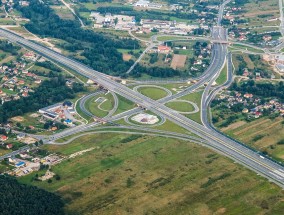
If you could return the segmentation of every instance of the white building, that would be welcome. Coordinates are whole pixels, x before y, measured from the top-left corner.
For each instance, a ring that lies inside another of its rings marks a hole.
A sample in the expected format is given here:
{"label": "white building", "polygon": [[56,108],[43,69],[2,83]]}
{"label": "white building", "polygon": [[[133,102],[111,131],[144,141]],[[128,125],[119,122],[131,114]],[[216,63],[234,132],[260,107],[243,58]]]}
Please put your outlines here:
{"label": "white building", "polygon": [[146,0],[140,0],[134,4],[134,6],[139,7],[146,7],[144,8],[148,7],[150,2]]}

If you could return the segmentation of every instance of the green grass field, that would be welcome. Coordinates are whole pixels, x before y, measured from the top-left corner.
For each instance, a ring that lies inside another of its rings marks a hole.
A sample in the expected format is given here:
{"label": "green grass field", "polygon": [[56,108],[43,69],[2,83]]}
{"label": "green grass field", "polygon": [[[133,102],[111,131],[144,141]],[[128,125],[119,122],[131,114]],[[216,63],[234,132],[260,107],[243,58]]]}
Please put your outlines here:
{"label": "green grass field", "polygon": [[194,110],[194,108],[192,104],[184,102],[178,102],[172,101],[174,102],[169,102],[165,105],[168,107],[174,110],[182,112],[190,112]]}
{"label": "green grass field", "polygon": [[231,45],[229,47],[233,49],[231,50],[245,50],[257,53],[264,53],[264,51],[260,49],[253,48],[248,46],[236,44]]}
{"label": "green grass field", "polygon": [[180,133],[188,134],[192,134],[189,131],[172,122],[168,120],[166,120],[164,124],[163,122],[163,124],[156,127],[155,128],[155,129],[169,131]]}
{"label": "green grass field", "polygon": [[93,147],[97,148],[78,157],[66,160],[59,164],[52,167],[52,171],[60,175],[60,180],[53,179],[51,183],[35,181],[31,181],[33,174],[18,179],[22,182],[34,185],[56,193],[63,197],[66,203],[65,210],[68,214],[202,214],[263,214],[282,214],[284,207],[284,193],[280,188],[247,169],[208,149],[186,141],[181,141],[168,138],[126,135],[120,134],[101,134],[82,137],[70,144],[61,146],[50,145],[45,147],[51,151],[68,155],[77,151]]}
{"label": "green grass field", "polygon": [[10,18],[1,18],[0,21],[0,25],[16,25],[15,21]]}
{"label": "green grass field", "polygon": [[136,106],[132,101],[128,100],[125,98],[119,95],[117,95],[117,96],[119,100],[118,104],[118,108],[115,113],[114,115],[121,113],[134,108]]}
{"label": "green grass field", "polygon": [[[88,111],[89,111],[93,114],[98,117],[105,117],[112,108],[114,105],[114,100],[112,94],[109,93],[105,95],[98,95],[94,97],[92,97],[86,101],[85,105]],[[107,100],[102,103],[96,102],[95,103],[96,99],[97,99],[101,97]]]}
{"label": "green grass field", "polygon": [[[197,104],[197,105],[200,109],[201,101],[201,99],[203,91],[199,91],[195,92],[191,94],[185,96],[180,99],[184,99],[190,101],[191,101]],[[200,114],[200,110],[199,112],[192,114],[187,114],[186,116],[191,119],[201,124]]]}
{"label": "green grass field", "polygon": [[83,118],[89,122],[91,119],[92,118],[88,116],[81,110],[79,102],[75,105],[77,106],[75,107],[78,114]]}
{"label": "green grass field", "polygon": [[227,64],[225,64],[224,67],[220,73],[220,74],[216,80],[216,84],[219,85],[221,85],[225,83],[227,79]]}
{"label": "green grass field", "polygon": [[162,89],[157,88],[153,87],[142,87],[138,89],[138,93],[139,92],[144,95],[154,100],[157,100],[162,98],[166,96],[167,96],[167,92]]}
{"label": "green grass field", "polygon": [[186,38],[188,37],[186,36],[157,36],[157,40],[159,41],[163,41],[176,40],[190,40]]}

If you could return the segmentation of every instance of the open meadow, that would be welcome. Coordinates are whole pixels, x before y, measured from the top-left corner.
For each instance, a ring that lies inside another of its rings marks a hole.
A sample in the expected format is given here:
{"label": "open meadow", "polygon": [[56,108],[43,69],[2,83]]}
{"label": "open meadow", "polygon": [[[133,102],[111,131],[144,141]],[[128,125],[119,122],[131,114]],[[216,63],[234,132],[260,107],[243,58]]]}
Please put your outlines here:
{"label": "open meadow", "polygon": [[284,207],[284,192],[278,187],[247,169],[216,153],[204,147],[184,141],[167,138],[117,134],[97,134],[84,136],[67,145],[58,146],[48,145],[46,149],[66,156],[82,150],[93,148],[95,149],[74,158],[69,158],[50,169],[60,176],[60,180],[53,179],[51,183],[46,182],[32,181],[34,174],[18,179],[22,182],[35,185],[58,194],[66,201],[65,211],[69,214],[203,214],[258,214],[262,213],[275,215],[282,214]]}

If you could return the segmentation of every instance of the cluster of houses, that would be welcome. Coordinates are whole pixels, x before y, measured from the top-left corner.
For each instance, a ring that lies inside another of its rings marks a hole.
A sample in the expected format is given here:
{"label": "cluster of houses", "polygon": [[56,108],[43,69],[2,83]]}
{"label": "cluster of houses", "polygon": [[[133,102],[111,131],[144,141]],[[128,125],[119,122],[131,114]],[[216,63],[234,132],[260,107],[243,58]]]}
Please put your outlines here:
{"label": "cluster of houses", "polygon": [[[260,80],[262,78],[266,78],[268,77],[264,77],[264,75],[260,72],[254,72],[256,73],[249,71],[249,70],[248,68],[244,68],[243,71],[243,75],[244,77],[248,77],[252,78],[256,80]],[[271,79],[275,78],[275,75],[271,74],[273,75],[270,75]]]}
{"label": "cluster of houses", "polygon": [[[49,166],[49,167],[57,164],[61,162],[64,158],[63,156],[60,156],[56,154],[52,154],[42,157],[37,153],[37,149],[35,149],[31,151],[32,152],[27,151],[19,153],[19,155],[15,157],[12,157],[8,158],[8,165],[14,167],[14,168],[6,173],[17,177],[18,177],[26,175],[32,173],[32,172],[40,170],[41,165]],[[55,175],[51,174],[53,176],[51,177],[44,177],[38,179],[40,180],[46,180],[53,177]]]}
{"label": "cluster of houses", "polygon": [[[51,154],[47,151],[41,154],[41,149],[37,147],[32,147],[34,148],[30,148],[8,158],[5,158],[3,163],[10,167],[5,173],[13,176],[20,177],[45,168],[47,170],[45,174],[38,176],[36,176],[36,180],[41,181],[45,181],[54,177],[55,173],[51,172],[51,167],[58,164],[67,159],[72,159],[85,153],[100,147],[95,147],[76,152],[68,156],[64,156],[54,153]],[[55,180],[59,180],[58,178]]]}
{"label": "cluster of houses", "polygon": [[[159,30],[157,31],[167,34],[186,35],[190,33],[195,29],[199,28],[201,26],[196,25],[190,24],[183,22],[172,21],[158,20],[146,19],[142,19],[140,23],[139,30],[138,28],[137,32],[143,32],[147,33],[155,29],[155,30]],[[201,27],[205,29],[208,29],[208,26],[202,26]]]}
{"label": "cluster of houses", "polygon": [[[30,144],[34,144],[38,140],[34,138],[26,135],[25,133],[18,133],[16,136],[16,138],[14,138],[14,134],[12,133],[10,134],[1,134],[0,137],[0,144],[1,148],[7,149],[11,149],[13,150],[19,146],[29,145]],[[11,129],[7,127],[7,133],[9,129],[10,130]],[[14,148],[15,145],[13,145],[15,144],[18,146]]]}
{"label": "cluster of houses", "polygon": [[91,12],[90,16],[94,21],[95,22],[93,27],[96,28],[112,28],[118,30],[131,30],[135,28],[136,21],[134,16],[120,15],[112,15],[111,13],[101,14],[98,12]]}
{"label": "cluster of houses", "polygon": [[[255,36],[250,34],[253,33],[249,30],[240,28],[233,28],[235,29],[231,29],[228,34],[229,38],[238,40],[239,41],[247,41],[250,35],[251,36]],[[275,32],[266,32],[261,34],[262,38],[262,42],[261,40],[258,44],[262,46],[263,47],[272,47],[277,46],[280,42],[279,40],[275,39],[270,35]]]}
{"label": "cluster of houses", "polygon": [[13,148],[13,144],[7,142],[7,140],[10,138],[6,135],[2,135],[4,134],[0,135],[0,143],[2,148],[11,149]]}
{"label": "cluster of houses", "polygon": [[264,58],[262,59],[270,63],[275,66],[275,67],[280,74],[284,73],[284,56],[283,54],[273,55],[268,54],[264,54],[262,57]]}
{"label": "cluster of houses", "polygon": [[[238,15],[242,9],[241,7],[227,6],[225,9],[224,19],[229,21],[231,25],[238,26],[238,21],[240,21],[240,17]],[[246,29],[248,28],[232,28],[229,33],[229,38],[238,40],[239,41],[244,41],[248,40],[249,36],[253,37],[255,35],[251,35],[253,32],[249,30]],[[262,46],[263,47],[272,47],[277,46],[280,42],[279,40],[275,39],[274,40],[270,33],[276,33],[272,31],[273,32],[266,32],[261,34],[262,36],[262,40],[258,44]],[[271,19],[267,19],[267,22],[274,21],[278,19],[279,18],[275,18]],[[242,23],[246,21],[243,18]]]}
{"label": "cluster of houses", "polygon": [[137,7],[143,8],[156,9],[160,9],[164,6],[163,5],[158,3],[147,1],[149,0],[138,0],[135,4],[134,2],[134,6]]}
{"label": "cluster of houses", "polygon": [[28,93],[34,91],[29,87],[34,84],[37,85],[41,83],[43,81],[37,75],[25,69],[26,63],[20,62],[15,62],[13,66],[11,67],[5,65],[0,66],[0,97],[3,103],[4,102],[21,99],[19,98],[22,97],[26,97],[30,94]]}
{"label": "cluster of houses", "polygon": [[279,115],[284,116],[284,103],[279,102],[275,99],[271,99],[270,101],[263,103],[261,99],[249,93],[242,94],[238,92],[231,93],[230,91],[226,91],[219,95],[218,100],[226,103],[226,104],[228,108],[232,108],[234,105],[241,104],[243,105],[242,113],[246,114],[250,118],[258,118],[263,115],[264,111],[271,113],[269,114],[275,113],[279,113]]}
{"label": "cluster of houses", "polygon": [[[243,9],[241,7],[231,6],[226,6],[224,10],[225,12],[223,18],[229,20],[232,25],[234,24],[236,25],[238,24],[234,22],[241,17],[238,16]],[[275,17],[271,18],[271,17],[265,20],[268,22],[271,22],[279,20],[279,17]]]}
{"label": "cluster of houses", "polygon": [[[140,23],[137,23],[134,16],[120,15],[116,15],[108,13],[104,14],[100,14],[99,12],[91,12],[90,18],[94,21],[94,28],[110,28],[118,30],[129,30],[136,31],[136,33],[149,33],[154,29],[160,32],[174,34],[182,35],[186,35],[195,29],[200,27],[197,25],[190,25],[184,22],[168,21],[163,20],[141,19]],[[203,28],[208,29],[208,26],[203,26]]]}
{"label": "cluster of houses", "polygon": [[[69,101],[66,101],[62,103],[58,103],[41,109],[39,109],[39,112],[42,116],[43,117],[49,120],[61,122],[66,125],[69,126],[75,126],[75,124],[73,123],[77,121],[75,117],[76,112],[74,108],[74,104],[73,103]],[[53,130],[53,128],[50,129]]]}

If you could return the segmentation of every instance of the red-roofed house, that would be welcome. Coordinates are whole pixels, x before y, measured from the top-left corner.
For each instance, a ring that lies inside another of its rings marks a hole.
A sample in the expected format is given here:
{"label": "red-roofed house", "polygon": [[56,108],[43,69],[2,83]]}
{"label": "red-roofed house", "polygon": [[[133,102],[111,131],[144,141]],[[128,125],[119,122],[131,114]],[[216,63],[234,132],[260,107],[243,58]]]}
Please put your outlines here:
{"label": "red-roofed house", "polygon": [[28,95],[28,93],[27,92],[23,92],[22,95],[23,97],[27,97]]}
{"label": "red-roofed house", "polygon": [[7,144],[6,147],[8,149],[10,149],[14,146],[11,144]]}
{"label": "red-roofed house", "polygon": [[20,80],[19,79],[18,84],[21,85],[25,84],[25,81],[24,80]]}
{"label": "red-roofed house", "polygon": [[8,138],[7,136],[3,135],[1,135],[1,139],[2,141],[6,141]]}
{"label": "red-roofed house", "polygon": [[247,93],[243,95],[245,96],[243,97],[248,98],[252,98],[254,96],[251,94]]}
{"label": "red-roofed house", "polygon": [[158,48],[158,52],[161,53],[167,54],[170,53],[171,49],[171,47],[165,46],[163,45],[159,45]]}

